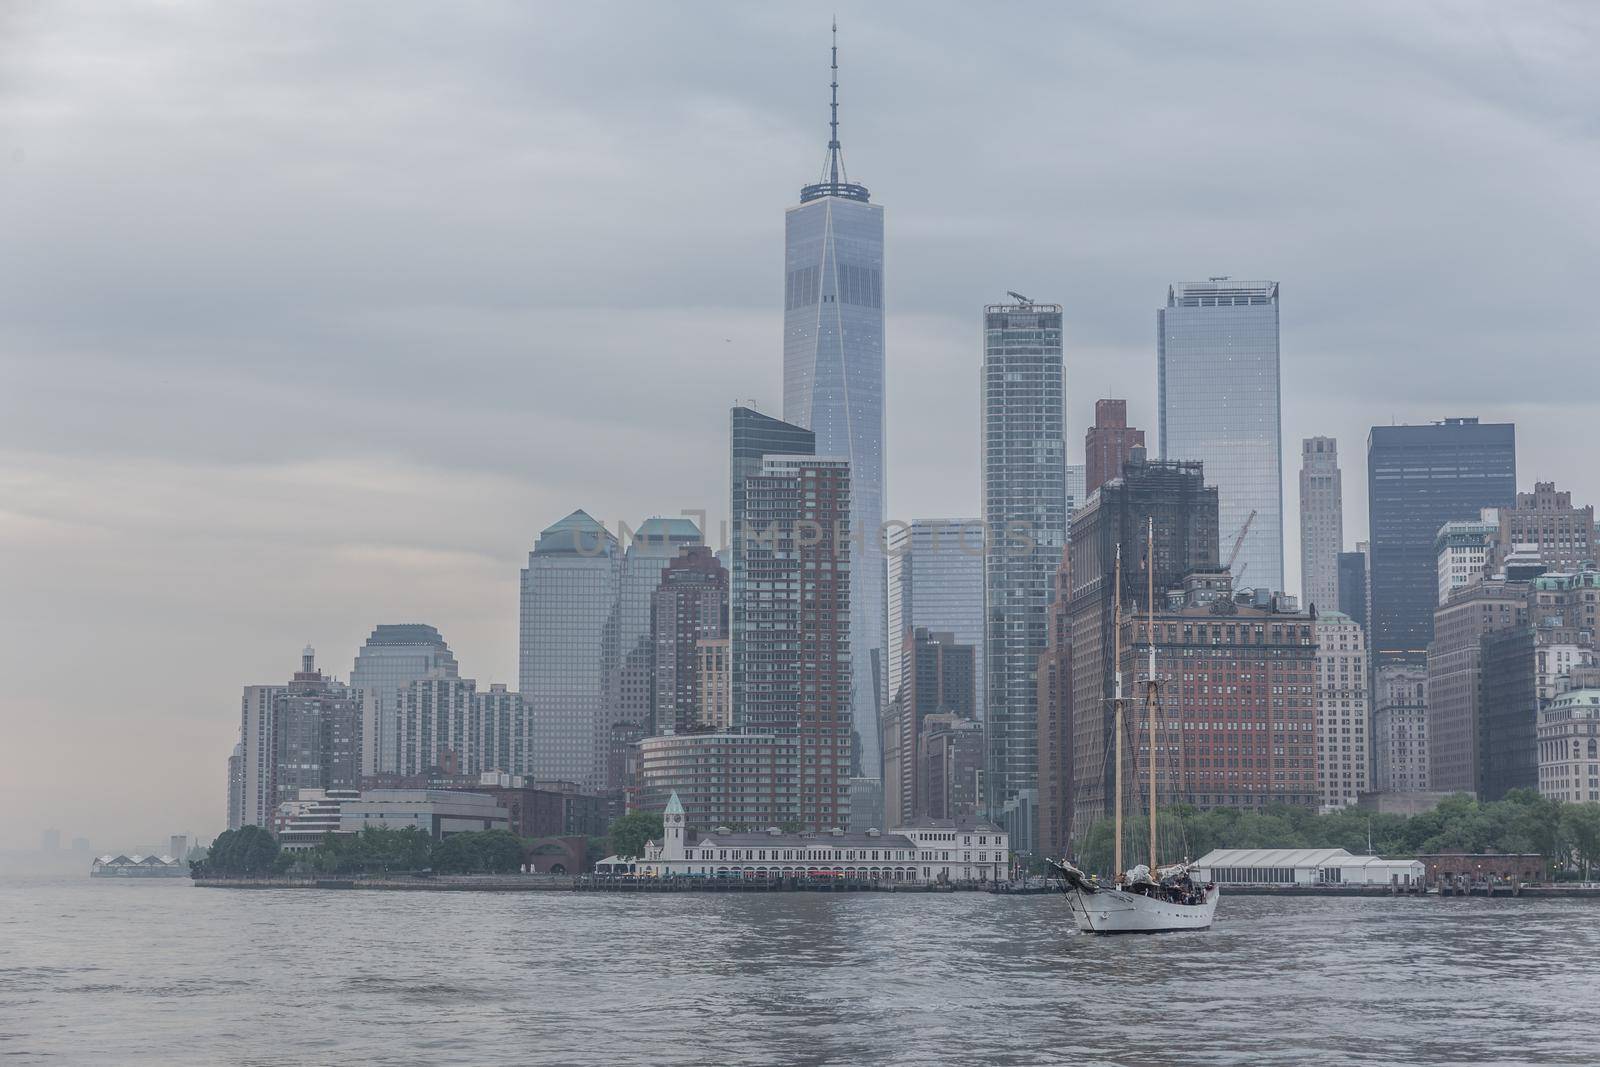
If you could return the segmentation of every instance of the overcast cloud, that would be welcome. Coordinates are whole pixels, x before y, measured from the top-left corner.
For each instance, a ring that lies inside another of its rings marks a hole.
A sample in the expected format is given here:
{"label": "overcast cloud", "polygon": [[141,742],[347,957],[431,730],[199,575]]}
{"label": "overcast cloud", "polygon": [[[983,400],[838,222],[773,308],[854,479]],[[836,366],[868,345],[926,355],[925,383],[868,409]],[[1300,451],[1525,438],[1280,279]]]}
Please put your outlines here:
{"label": "overcast cloud", "polygon": [[[0,651],[0,848],[32,845],[46,825],[110,849],[220,828],[241,684],[282,681],[307,639],[340,677],[377,621],[428,621],[441,627],[468,675],[515,684],[517,573],[538,530],[578,506],[611,522],[722,504],[727,407],[747,397],[780,414],[782,212],[820,169],[826,135],[827,15],[781,4],[96,4],[3,0],[0,18]],[[1365,539],[1364,437],[1370,424],[1470,415],[1518,422],[1519,483],[1551,478],[1600,503],[1595,301],[1600,223],[1600,9],[1591,4],[1149,5],[846,4],[839,9],[845,161],[887,209],[890,515],[976,514],[979,309],[1011,289],[1065,304],[1073,459],[1097,396],[1127,396],[1132,421],[1154,433],[1154,313],[1170,283],[1221,274],[1281,281],[1288,583],[1298,587],[1295,475],[1300,437],[1337,435],[1345,474],[1346,542]]]}

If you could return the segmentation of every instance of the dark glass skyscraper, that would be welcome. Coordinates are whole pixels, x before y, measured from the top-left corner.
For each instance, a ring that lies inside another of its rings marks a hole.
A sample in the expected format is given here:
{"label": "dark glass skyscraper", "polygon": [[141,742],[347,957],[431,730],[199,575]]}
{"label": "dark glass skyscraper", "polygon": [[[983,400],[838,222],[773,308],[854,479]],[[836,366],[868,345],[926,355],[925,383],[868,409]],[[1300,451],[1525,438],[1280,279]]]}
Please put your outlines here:
{"label": "dark glass skyscraper", "polygon": [[861,774],[875,778],[880,774],[879,709],[887,701],[886,654],[887,574],[879,535],[884,519],[884,222],[882,206],[871,204],[866,186],[847,179],[838,136],[837,49],[834,45],[830,137],[821,177],[801,190],[800,203],[786,210],[783,418],[816,433],[816,454],[849,460],[853,499],[850,525],[855,533],[851,629],[853,716],[857,726]]}
{"label": "dark glass skyscraper", "polygon": [[1367,555],[1365,551],[1358,550],[1351,552],[1339,552],[1337,559],[1337,610],[1359,622],[1365,630],[1370,626],[1367,617]]}
{"label": "dark glass skyscraper", "polygon": [[1515,433],[1513,424],[1481,424],[1477,418],[1453,418],[1429,425],[1372,427],[1368,442],[1368,478],[1370,541],[1370,644],[1375,664],[1425,657],[1432,634],[1438,598],[1435,537],[1446,521],[1476,519],[1483,507],[1509,507],[1516,499]]}

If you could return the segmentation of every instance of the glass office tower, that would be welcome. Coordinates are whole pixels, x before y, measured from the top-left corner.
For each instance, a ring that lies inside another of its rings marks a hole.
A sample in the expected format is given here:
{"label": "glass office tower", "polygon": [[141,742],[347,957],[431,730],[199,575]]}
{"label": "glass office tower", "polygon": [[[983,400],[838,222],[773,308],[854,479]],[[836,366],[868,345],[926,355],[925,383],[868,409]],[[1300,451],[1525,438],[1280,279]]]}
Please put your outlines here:
{"label": "glass office tower", "polygon": [[1240,543],[1231,568],[1235,587],[1284,591],[1279,349],[1279,287],[1277,282],[1218,279],[1169,287],[1167,307],[1158,310],[1158,389],[1160,452],[1165,461],[1202,461],[1207,482],[1219,490],[1221,556],[1225,564]]}
{"label": "glass office tower", "polygon": [[851,615],[852,712],[858,735],[859,771],[867,777],[878,777],[880,768],[879,712],[887,700],[886,613],[886,564],[879,533],[884,520],[884,394],[885,372],[883,280],[884,218],[882,206],[871,204],[866,186],[847,180],[837,130],[837,49],[835,45],[831,135],[820,180],[801,189],[800,203],[786,210],[783,419],[816,432],[816,455],[847,459],[851,469],[854,584]]}
{"label": "glass office tower", "polygon": [[539,780],[574,782],[587,789],[600,790],[607,788],[609,746],[615,713],[610,682],[618,659],[619,588],[622,562],[617,538],[581,509],[542,531],[521,574],[519,680],[535,744],[530,771]]}
{"label": "glass office tower", "polygon": [[1421,660],[1433,637],[1438,594],[1436,536],[1445,522],[1478,518],[1482,509],[1510,507],[1516,500],[1515,430],[1513,424],[1481,424],[1477,418],[1452,418],[1429,425],[1372,426],[1368,441],[1370,648],[1375,664]]}
{"label": "glass office tower", "polygon": [[405,686],[436,671],[446,678],[457,677],[459,669],[456,659],[437,629],[429,624],[378,624],[358,653],[351,671],[349,683],[352,690],[373,690],[370,700],[375,702],[375,736],[363,740],[372,754],[363,760],[365,773],[395,772],[398,768],[398,710]]}
{"label": "glass office tower", "polygon": [[1004,820],[1021,850],[1030,850],[1037,783],[1037,668],[1048,639],[1048,610],[1053,594],[1053,578],[1066,542],[1068,512],[1061,305],[1020,303],[985,307],[984,365],[981,377],[983,513],[988,535],[985,560],[986,618],[985,657],[988,758],[987,803],[992,816]]}
{"label": "glass office tower", "polygon": [[957,643],[974,648],[976,688],[973,715],[981,721],[984,716],[984,539],[982,523],[976,518],[918,519],[891,531],[889,550],[889,674],[891,699],[908,681],[906,674],[911,662],[905,655],[916,629],[952,634]]}

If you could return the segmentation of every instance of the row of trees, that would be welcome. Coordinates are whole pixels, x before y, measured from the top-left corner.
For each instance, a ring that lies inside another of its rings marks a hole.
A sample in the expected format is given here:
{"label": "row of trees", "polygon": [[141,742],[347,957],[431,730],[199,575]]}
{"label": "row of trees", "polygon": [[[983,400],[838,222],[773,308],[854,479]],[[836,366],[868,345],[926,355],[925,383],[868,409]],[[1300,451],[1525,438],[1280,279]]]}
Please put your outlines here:
{"label": "row of trees", "polygon": [[195,877],[222,876],[269,876],[279,869],[280,848],[277,841],[267,830],[259,826],[247,825],[235,830],[228,830],[219,835],[202,857],[190,861],[191,874]]}
{"label": "row of trees", "polygon": [[314,849],[299,853],[282,853],[276,839],[264,828],[252,825],[224,832],[213,843],[204,858],[191,862],[191,872],[197,877],[257,877],[298,871],[309,874],[378,874],[427,871],[439,873],[510,873],[519,871],[524,861],[523,842],[514,834],[501,830],[454,834],[436,842],[421,829],[365,828],[355,834],[328,834]]}
{"label": "row of trees", "polygon": [[[1472,853],[1537,853],[1556,870],[1586,871],[1600,865],[1600,803],[1575,804],[1548,799],[1531,790],[1514,790],[1498,801],[1480,802],[1465,793],[1445,798],[1433,811],[1410,817],[1347,809],[1328,814],[1287,806],[1269,808],[1260,813],[1221,808],[1200,811],[1183,804],[1160,810],[1158,850],[1164,863],[1184,855],[1195,859],[1216,848],[1342,848],[1359,855],[1370,851],[1392,858],[1456,851]],[[1110,874],[1113,863],[1113,823],[1108,818],[1093,825],[1078,846],[1078,859],[1085,869]],[[1140,816],[1125,820],[1125,864],[1139,862],[1148,848],[1147,821]]]}
{"label": "row of trees", "polygon": [[[313,850],[297,853],[281,853],[277,840],[264,828],[252,825],[222,833],[200,859],[190,861],[195,877],[260,877],[297,871],[304,874],[345,875],[432,871],[438,873],[508,873],[518,871],[525,861],[524,841],[506,830],[453,834],[437,842],[420,829],[366,828],[355,834],[330,834]],[[587,861],[591,863],[610,853],[631,856],[642,856],[646,840],[662,840],[664,823],[660,813],[634,812],[613,821],[607,837],[589,839]]]}

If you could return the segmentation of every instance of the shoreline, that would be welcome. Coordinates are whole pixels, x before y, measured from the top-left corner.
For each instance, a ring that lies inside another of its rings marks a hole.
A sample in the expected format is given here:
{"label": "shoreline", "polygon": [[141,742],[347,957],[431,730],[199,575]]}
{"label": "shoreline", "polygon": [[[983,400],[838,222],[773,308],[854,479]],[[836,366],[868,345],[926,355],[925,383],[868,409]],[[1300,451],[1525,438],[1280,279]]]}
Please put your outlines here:
{"label": "shoreline", "polygon": [[[692,881],[670,879],[626,881],[602,881],[579,877],[539,875],[488,876],[458,875],[426,878],[259,878],[193,879],[195,888],[257,890],[279,889],[414,892],[462,892],[701,893],[802,892],[937,895],[978,891],[996,896],[1054,896],[1054,889],[1033,886],[1001,888],[987,885],[919,885],[761,882],[740,880]],[[1399,892],[1388,886],[1257,886],[1223,887],[1224,896],[1387,898],[1442,901],[1470,896],[1485,899],[1514,899],[1519,896],[1540,899],[1600,899],[1600,885],[1554,885],[1498,886],[1495,892],[1441,894],[1437,889]]]}

